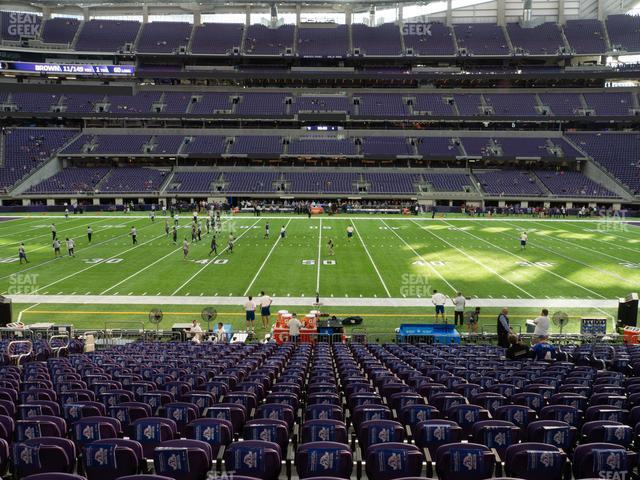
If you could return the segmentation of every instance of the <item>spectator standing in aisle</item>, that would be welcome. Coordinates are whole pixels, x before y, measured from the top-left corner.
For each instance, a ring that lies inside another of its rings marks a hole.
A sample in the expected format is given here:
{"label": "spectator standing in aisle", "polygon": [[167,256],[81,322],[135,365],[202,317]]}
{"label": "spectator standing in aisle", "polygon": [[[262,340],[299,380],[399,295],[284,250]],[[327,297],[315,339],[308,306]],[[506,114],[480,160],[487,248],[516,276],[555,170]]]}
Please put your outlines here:
{"label": "spectator standing in aisle", "polygon": [[464,312],[466,304],[466,299],[461,292],[458,292],[456,297],[452,301],[454,305],[454,325],[458,326],[458,321],[460,326],[464,326]]}
{"label": "spectator standing in aisle", "polygon": [[441,293],[434,289],[432,297],[432,302],[435,307],[435,319],[437,322],[439,315],[444,323],[445,320],[445,307],[446,299],[445,295]]}
{"label": "spectator standing in aisle", "polygon": [[254,323],[255,321],[255,316],[256,304],[253,300],[253,296],[249,296],[247,301],[244,304],[245,313],[246,321],[246,326],[247,332],[255,333]]}

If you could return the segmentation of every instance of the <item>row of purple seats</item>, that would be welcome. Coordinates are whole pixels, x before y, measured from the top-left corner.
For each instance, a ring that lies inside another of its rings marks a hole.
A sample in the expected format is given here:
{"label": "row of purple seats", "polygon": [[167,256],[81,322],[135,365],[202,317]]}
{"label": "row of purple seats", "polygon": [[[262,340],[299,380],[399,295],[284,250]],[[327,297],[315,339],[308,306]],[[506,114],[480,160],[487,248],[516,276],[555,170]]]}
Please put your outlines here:
{"label": "row of purple seats", "polygon": [[[599,20],[568,20],[564,26],[548,22],[532,27],[525,27],[518,23],[508,23],[505,29],[495,24],[474,23],[454,25],[453,29],[439,22],[422,23],[388,24],[372,27],[356,23],[350,27],[354,53],[375,56],[402,56],[401,35],[407,52],[414,55],[439,56],[454,56],[456,42],[463,54],[480,56],[535,55],[556,55],[570,52],[580,54],[601,54],[613,50],[632,52],[640,52],[640,42],[637,38],[638,17],[630,15],[610,15],[605,19],[607,30]],[[294,50],[295,27],[291,25],[269,28],[259,24],[219,24],[213,23],[198,25],[180,22],[153,22],[145,24],[135,21],[93,19],[80,23],[77,19],[60,17],[43,21],[40,15],[2,11],[0,17],[0,39],[18,41],[22,37],[38,38],[45,43],[65,45],[79,51],[106,52],[135,51],[145,54],[153,53],[170,54],[178,53],[181,47],[187,48],[192,35],[191,53],[206,55],[229,55],[242,51],[249,55],[281,55]],[[349,27],[343,25],[303,23],[298,28],[298,54],[305,57],[344,57],[349,55]],[[247,31],[244,46],[241,41],[245,27]],[[509,50],[507,34],[514,50]],[[79,37],[73,46],[76,31]]]}
{"label": "row of purple seats", "polygon": [[69,129],[16,128],[3,130],[0,139],[4,146],[3,151],[4,157],[0,163],[0,191],[7,189],[40,167],[53,156],[79,132]]}
{"label": "row of purple seats", "polygon": [[31,193],[50,193],[83,192],[94,192],[99,184],[105,176],[109,173],[110,169],[102,167],[73,167],[66,168],[57,173],[33,187],[28,191]]}
{"label": "row of purple seats", "polygon": [[536,158],[576,158],[585,156],[564,138],[530,137],[427,137],[409,138],[405,137],[373,136],[360,138],[336,136],[304,136],[287,139],[273,135],[240,135],[229,138],[218,135],[199,135],[187,137],[180,135],[105,134],[95,135],[82,134],[62,150],[62,155],[105,156],[160,156],[182,154],[192,156],[219,157],[224,154],[243,156],[277,157],[281,155],[314,157],[321,156],[363,156],[367,158],[410,157],[472,157],[495,158],[505,157]]}
{"label": "row of purple seats", "polygon": [[552,194],[560,196],[585,197],[612,197],[617,195],[581,173],[582,172],[568,171],[552,172],[546,171],[536,171],[535,174]]}
{"label": "row of purple seats", "polygon": [[128,96],[121,95],[79,94],[12,93],[0,101],[9,108],[25,113],[49,113],[72,115],[80,114],[101,116],[110,115],[120,116],[139,115],[149,116],[172,115],[202,116],[231,115],[270,118],[286,116],[317,114],[346,114],[355,118],[438,117],[468,117],[489,116],[510,117],[609,116],[613,117],[634,115],[638,105],[635,93],[627,91],[614,92],[516,93],[418,93],[414,92],[396,93],[362,93],[310,96],[306,94],[259,92],[176,92],[142,91],[134,95]]}
{"label": "row of purple seats", "polygon": [[[633,392],[638,381],[623,374],[570,363],[505,362],[502,349],[490,346],[340,345],[227,345],[144,344],[139,343],[92,354],[27,364],[23,373],[13,367],[3,369],[9,403],[18,399],[10,393],[18,382],[25,420],[20,420],[20,458],[32,459],[33,449],[24,444],[26,431],[36,440],[44,429],[55,434],[64,421],[38,417],[58,393],[67,419],[72,423],[71,442],[82,451],[88,478],[99,470],[101,479],[138,472],[145,465],[137,460],[153,458],[156,473],[176,479],[205,477],[212,467],[267,480],[276,480],[283,462],[294,464],[301,479],[325,474],[337,478],[348,478],[360,452],[369,479],[392,479],[421,475],[423,467],[435,469],[441,479],[456,479],[465,465],[470,479],[484,479],[504,464],[505,473],[527,479],[540,477],[541,472],[555,479],[568,467],[566,459],[571,457],[576,478],[587,478],[601,469],[605,460],[616,459],[607,470],[620,474],[635,469],[636,455],[626,450],[629,430],[614,423],[582,424],[583,439],[575,446],[576,430],[562,420],[574,421],[566,415],[581,406],[583,393],[593,392],[584,401],[588,421],[594,413],[609,418],[621,409],[620,388]],[[545,415],[545,409],[563,414],[557,423],[535,424],[537,414]],[[640,348],[619,347],[619,355],[640,359]],[[491,440],[504,453],[497,461],[488,444]],[[56,446],[53,440],[43,440],[44,450]],[[496,415],[501,420],[482,424],[489,415]],[[300,437],[293,432],[294,423],[302,427]],[[133,440],[117,439],[127,430]],[[471,438],[475,443],[459,443],[458,439]],[[347,427],[353,434],[348,447]],[[583,348],[573,350],[578,359]],[[296,458],[287,451],[293,445]],[[177,440],[178,435],[186,435],[188,440]],[[564,445],[561,452],[553,442]],[[601,443],[587,443],[602,437]]]}
{"label": "row of purple seats", "polygon": [[640,191],[640,165],[637,160],[640,156],[640,135],[633,133],[608,133],[571,133],[566,136],[570,140],[616,178],[632,192],[636,194]]}

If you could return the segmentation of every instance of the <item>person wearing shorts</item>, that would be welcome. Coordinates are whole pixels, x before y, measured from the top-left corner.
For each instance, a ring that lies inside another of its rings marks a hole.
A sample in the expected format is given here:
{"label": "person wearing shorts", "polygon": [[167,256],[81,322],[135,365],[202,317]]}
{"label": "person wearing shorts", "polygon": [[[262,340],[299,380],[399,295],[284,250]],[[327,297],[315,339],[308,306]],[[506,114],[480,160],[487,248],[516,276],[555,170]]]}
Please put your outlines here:
{"label": "person wearing shorts", "polygon": [[263,327],[265,330],[268,328],[270,321],[270,307],[273,301],[272,298],[266,295],[264,291],[260,292],[261,297],[260,301],[261,309],[261,315]]}
{"label": "person wearing shorts", "polygon": [[249,296],[247,301],[245,302],[244,306],[246,318],[246,326],[247,332],[253,333],[255,330],[254,325],[255,317],[256,303],[253,301],[252,296]]}
{"label": "person wearing shorts", "polygon": [[433,290],[432,301],[435,307],[435,320],[437,321],[439,316],[441,316],[442,321],[445,322],[445,308],[446,298],[444,294],[440,293],[436,290]]}

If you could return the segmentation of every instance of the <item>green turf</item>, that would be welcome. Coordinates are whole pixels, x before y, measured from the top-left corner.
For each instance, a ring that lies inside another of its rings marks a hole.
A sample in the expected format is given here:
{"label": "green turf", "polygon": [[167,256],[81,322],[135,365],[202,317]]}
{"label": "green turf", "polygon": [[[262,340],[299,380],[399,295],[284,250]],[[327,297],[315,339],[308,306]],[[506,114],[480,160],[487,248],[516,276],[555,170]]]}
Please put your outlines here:
{"label": "green turf", "polygon": [[[0,293],[72,294],[147,295],[151,305],[156,295],[201,296],[240,296],[265,290],[283,304],[287,297],[314,297],[317,290],[322,297],[423,298],[436,288],[450,295],[459,289],[472,298],[583,298],[587,299],[618,298],[640,287],[640,238],[637,227],[624,224],[609,225],[602,222],[529,221],[521,218],[487,219],[443,219],[364,216],[354,217],[281,217],[272,219],[249,217],[226,218],[223,231],[218,235],[220,249],[224,249],[229,230],[238,238],[234,254],[223,252],[217,257],[208,257],[209,236],[191,247],[188,260],[183,260],[180,242],[176,247],[164,234],[164,218],[158,218],[154,224],[147,217],[55,218],[60,238],[71,236],[77,239],[76,258],[53,259],[49,226],[53,218],[38,216],[0,223]],[[22,240],[25,244],[31,264],[21,266],[16,262],[18,245]],[[529,231],[529,245],[525,251],[520,250],[518,238],[522,229]],[[133,247],[127,232],[133,224],[138,228],[139,245]],[[190,235],[189,216],[182,215],[180,237]],[[87,224],[95,230],[93,245],[88,245],[85,234]],[[351,242],[346,241],[346,226],[355,225],[356,233]],[[336,243],[335,255],[329,256],[326,243],[331,238]],[[280,225],[287,225],[287,236],[283,241],[277,240]],[[266,221],[271,223],[271,238],[263,239]]]}

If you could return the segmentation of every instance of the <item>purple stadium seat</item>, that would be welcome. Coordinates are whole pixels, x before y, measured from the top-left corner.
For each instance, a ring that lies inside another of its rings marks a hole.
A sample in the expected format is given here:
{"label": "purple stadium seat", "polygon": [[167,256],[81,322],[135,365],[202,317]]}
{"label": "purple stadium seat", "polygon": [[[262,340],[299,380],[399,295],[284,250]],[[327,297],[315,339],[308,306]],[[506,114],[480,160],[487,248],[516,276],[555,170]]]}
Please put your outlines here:
{"label": "purple stadium seat", "polygon": [[196,440],[169,440],[161,443],[154,451],[154,462],[155,472],[160,475],[171,477],[175,480],[205,480],[210,469],[212,461],[212,454],[210,445],[208,443]]}
{"label": "purple stadium seat", "polygon": [[230,444],[225,453],[225,465],[227,470],[243,475],[254,477],[261,480],[275,480],[279,477],[281,469],[281,460],[282,456],[280,448],[276,443],[253,440],[247,440],[240,442],[235,442]]}
{"label": "purple stadium seat", "polygon": [[142,446],[137,442],[133,440],[121,439],[106,439],[92,442],[84,447],[83,456],[83,467],[88,480],[114,480],[126,475],[134,475],[140,473],[144,467]]}
{"label": "purple stadium seat", "polygon": [[345,444],[326,441],[313,442],[305,443],[299,446],[296,453],[296,464],[300,478],[316,478],[320,476],[329,476],[335,478],[349,479],[353,469],[352,454],[349,448]]}
{"label": "purple stadium seat", "polygon": [[524,480],[536,480],[542,478],[553,480],[561,480],[566,469],[567,465],[567,458],[566,454],[554,446],[541,443],[521,443],[507,448],[505,459],[505,473],[509,476],[523,479]]}

